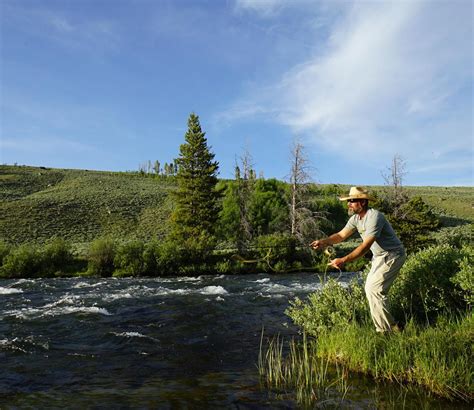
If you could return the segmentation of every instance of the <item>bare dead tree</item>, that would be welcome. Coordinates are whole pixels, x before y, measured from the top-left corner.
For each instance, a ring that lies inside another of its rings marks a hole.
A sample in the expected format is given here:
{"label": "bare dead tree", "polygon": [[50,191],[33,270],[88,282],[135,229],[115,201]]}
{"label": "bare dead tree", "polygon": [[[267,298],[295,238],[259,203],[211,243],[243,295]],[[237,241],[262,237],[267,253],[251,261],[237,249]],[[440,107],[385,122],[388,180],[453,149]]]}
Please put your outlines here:
{"label": "bare dead tree", "polygon": [[291,168],[289,177],[290,187],[290,199],[289,203],[290,213],[290,233],[302,243],[306,243],[309,238],[313,238],[316,234],[320,233],[319,227],[321,220],[325,218],[324,213],[311,210],[311,205],[314,200],[310,198],[309,191],[311,180],[310,173],[311,167],[302,144],[295,140],[291,149]]}
{"label": "bare dead tree", "polygon": [[400,154],[396,153],[393,157],[390,167],[387,167],[386,172],[382,172],[382,177],[384,178],[386,189],[386,199],[388,202],[391,210],[395,216],[401,217],[401,215],[397,215],[401,206],[408,201],[408,196],[403,187],[403,180],[407,173],[406,170],[406,162]]}
{"label": "bare dead tree", "polygon": [[252,239],[253,234],[250,219],[249,211],[251,196],[254,188],[255,178],[255,171],[252,157],[249,151],[245,149],[243,154],[240,158],[240,164],[236,162],[236,174],[235,176],[237,184],[237,195],[239,210],[239,232],[237,246],[241,252]]}

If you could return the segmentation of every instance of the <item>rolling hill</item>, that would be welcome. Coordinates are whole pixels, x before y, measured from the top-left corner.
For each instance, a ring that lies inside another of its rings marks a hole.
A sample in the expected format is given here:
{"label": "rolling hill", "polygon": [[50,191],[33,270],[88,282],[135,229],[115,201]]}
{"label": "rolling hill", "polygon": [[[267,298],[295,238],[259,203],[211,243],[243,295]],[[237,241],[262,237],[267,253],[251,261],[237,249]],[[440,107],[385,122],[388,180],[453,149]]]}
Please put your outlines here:
{"label": "rolling hill", "polygon": [[[53,237],[61,237],[76,245],[88,243],[98,237],[107,235],[117,239],[139,238],[145,240],[164,237],[168,228],[168,219],[173,205],[169,194],[175,186],[173,177],[158,177],[146,176],[133,172],[112,172],[1,165],[0,170],[0,240],[18,244],[28,242],[42,243]],[[443,216],[443,223],[456,224],[462,221],[474,221],[474,187],[406,187],[409,195],[419,195],[439,214]]]}

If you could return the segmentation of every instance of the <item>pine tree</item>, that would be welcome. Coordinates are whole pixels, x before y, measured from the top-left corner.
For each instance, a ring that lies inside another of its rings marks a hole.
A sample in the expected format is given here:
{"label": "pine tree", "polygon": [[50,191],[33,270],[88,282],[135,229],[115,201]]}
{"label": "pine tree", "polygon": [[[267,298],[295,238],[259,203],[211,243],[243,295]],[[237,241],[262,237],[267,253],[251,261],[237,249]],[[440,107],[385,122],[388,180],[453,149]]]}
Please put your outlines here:
{"label": "pine tree", "polygon": [[172,215],[172,221],[173,225],[172,236],[182,244],[192,238],[207,238],[213,235],[218,215],[220,193],[216,191],[218,162],[214,161],[214,156],[207,144],[207,140],[201,128],[198,116],[192,113],[188,120],[188,129],[185,135],[185,143],[180,146],[180,155],[176,162],[178,166],[177,175],[178,188],[175,194],[176,207]]}

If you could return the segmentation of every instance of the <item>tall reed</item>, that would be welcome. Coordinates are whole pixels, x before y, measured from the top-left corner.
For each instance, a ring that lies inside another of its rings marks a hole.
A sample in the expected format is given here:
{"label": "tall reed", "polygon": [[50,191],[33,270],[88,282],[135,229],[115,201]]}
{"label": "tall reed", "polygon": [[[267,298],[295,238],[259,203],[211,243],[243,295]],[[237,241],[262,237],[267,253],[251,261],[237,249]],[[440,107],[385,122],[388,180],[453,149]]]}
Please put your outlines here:
{"label": "tall reed", "polygon": [[293,394],[296,401],[302,407],[312,407],[315,403],[328,402],[342,402],[348,389],[347,384],[347,373],[344,368],[337,367],[337,376],[330,375],[328,371],[329,359],[317,358],[315,341],[309,341],[304,333],[301,341],[291,340],[286,346],[284,341],[279,335],[268,340],[267,345],[264,349],[264,333],[262,329],[258,363],[258,367],[262,385],[280,394]]}

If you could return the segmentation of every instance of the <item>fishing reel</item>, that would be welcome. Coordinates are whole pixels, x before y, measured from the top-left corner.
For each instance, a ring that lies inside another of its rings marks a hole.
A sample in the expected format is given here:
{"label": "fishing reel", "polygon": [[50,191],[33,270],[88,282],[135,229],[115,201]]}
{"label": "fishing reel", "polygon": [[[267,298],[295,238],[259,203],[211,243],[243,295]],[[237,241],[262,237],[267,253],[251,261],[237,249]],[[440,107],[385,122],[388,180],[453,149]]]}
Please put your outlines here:
{"label": "fishing reel", "polygon": [[330,258],[334,257],[336,253],[335,249],[331,246],[327,246],[324,250],[323,253],[329,258]]}

